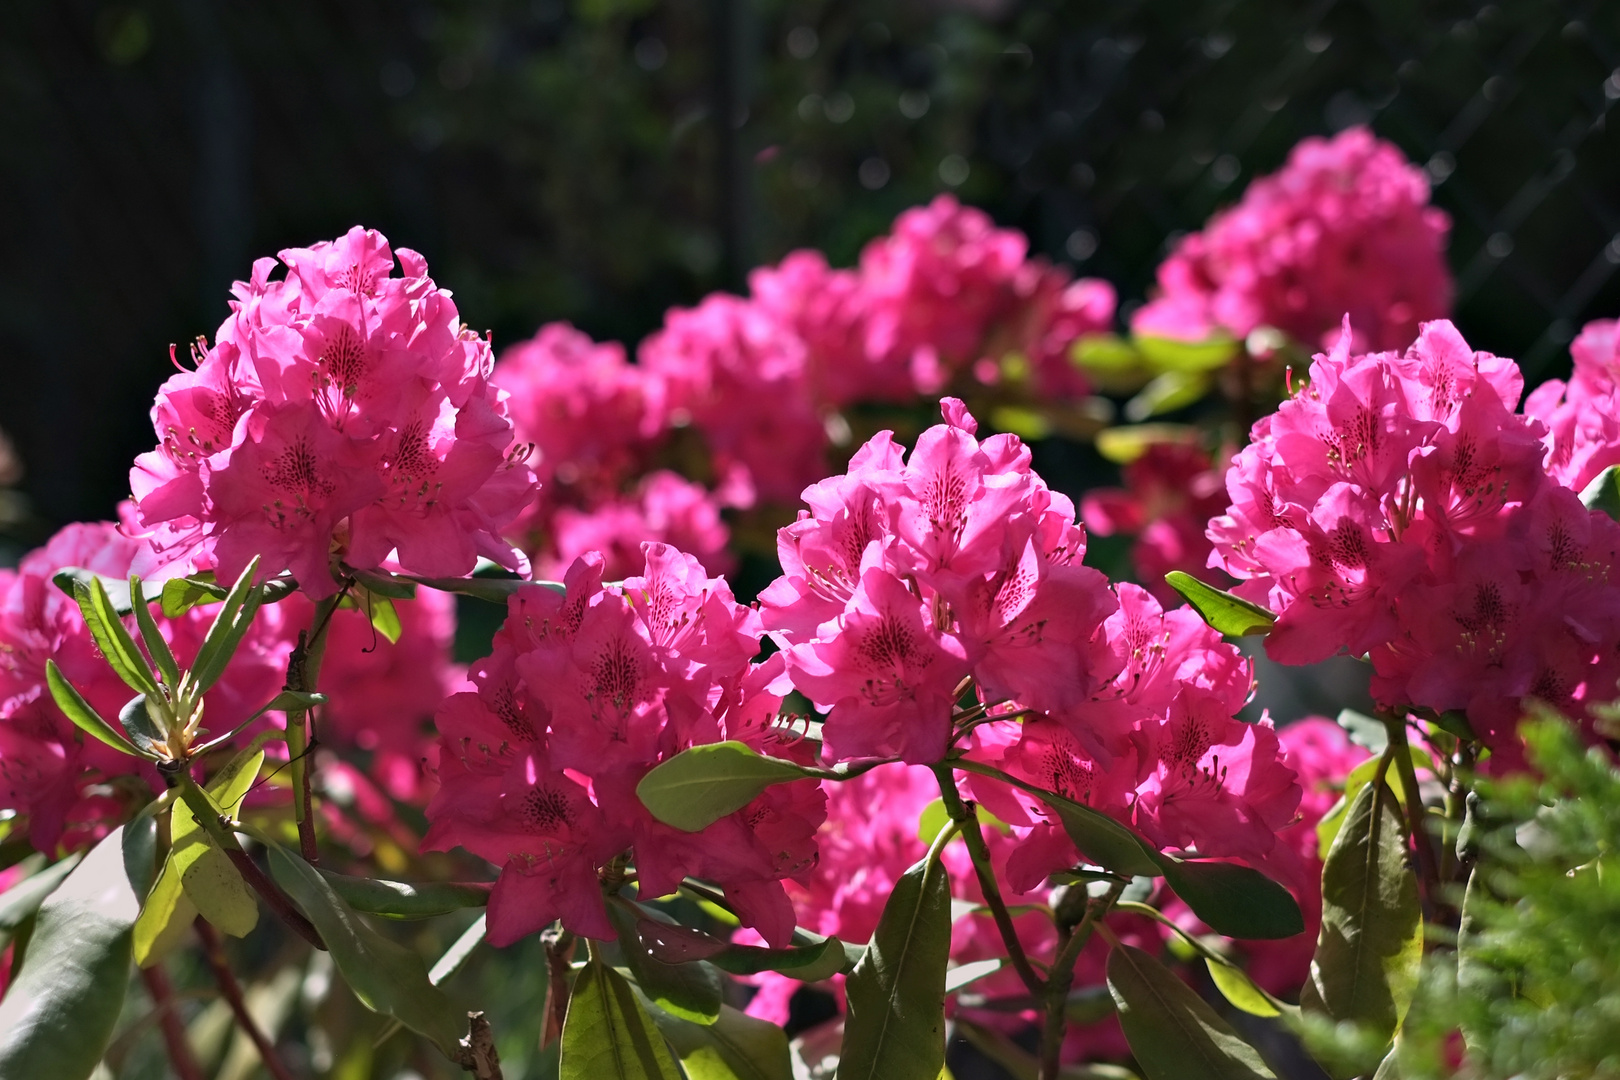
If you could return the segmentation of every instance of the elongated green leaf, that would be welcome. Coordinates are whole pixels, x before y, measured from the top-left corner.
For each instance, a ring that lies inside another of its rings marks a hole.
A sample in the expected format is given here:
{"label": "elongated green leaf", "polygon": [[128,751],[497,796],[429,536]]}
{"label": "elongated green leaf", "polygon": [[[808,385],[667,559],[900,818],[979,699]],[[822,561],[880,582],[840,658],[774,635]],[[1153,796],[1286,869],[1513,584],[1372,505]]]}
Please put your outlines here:
{"label": "elongated green leaf", "polygon": [[153,760],[153,755],[142,751],[98,714],[61,673],[54,660],[46,659],[47,683],[55,703],[76,727],[107,745],[127,754]]}
{"label": "elongated green leaf", "polygon": [[770,785],[801,779],[814,773],[792,762],[761,756],[740,741],[728,741],[691,747],[655,767],[638,784],[636,793],[653,817],[683,831],[695,832],[746,806]]}
{"label": "elongated green leaf", "polygon": [[1211,375],[1200,372],[1172,370],[1163,372],[1154,377],[1132,398],[1125,404],[1123,412],[1126,419],[1138,424],[1159,415],[1176,411],[1196,402],[1205,396],[1214,385]]}
{"label": "elongated green leaf", "polygon": [[847,946],[835,937],[828,937],[809,945],[780,949],[732,944],[684,926],[644,919],[637,925],[640,938],[652,956],[666,964],[679,964],[703,959],[732,974],[750,975],[769,970],[785,974],[806,982],[817,982],[845,969]]}
{"label": "elongated green leaf", "polygon": [[193,757],[230,742],[232,738],[268,712],[276,711],[289,712],[303,712],[314,706],[326,703],[328,699],[324,694],[283,689],[272,700],[230,731],[211,738],[205,743],[193,749]]}
{"label": "elongated green leaf", "polygon": [[429,982],[436,986],[441,985],[460,970],[486,936],[486,916],[480,915],[440,958],[429,971]]}
{"label": "elongated green leaf", "polygon": [[215,581],[213,573],[209,571],[189,577],[172,579],[163,583],[160,594],[161,608],[167,618],[176,618],[200,603],[222,600],[229,593],[226,588]]}
{"label": "elongated green leaf", "polygon": [[1095,439],[1096,450],[1106,459],[1117,464],[1128,464],[1142,456],[1151,447],[1158,444],[1196,445],[1200,436],[1196,429],[1186,425],[1163,423],[1129,425],[1107,429],[1098,433]]}
{"label": "elongated green leaf", "polygon": [[21,968],[0,1004],[0,1076],[57,1080],[85,1080],[95,1069],[110,1038],[123,1003],[129,974],[131,930],[141,904],[126,876],[123,849],[124,830],[120,827],[100,842],[41,905]]}
{"label": "elongated green leaf", "polygon": [[418,919],[434,917],[470,907],[487,906],[493,885],[485,883],[412,883],[339,874],[322,869],[321,875],[343,901],[356,911],[397,919]]}
{"label": "elongated green leaf", "polygon": [[1602,511],[1612,519],[1620,520],[1620,467],[1608,466],[1581,491],[1581,500],[1588,509]]}
{"label": "elongated green leaf", "polygon": [[[189,804],[177,803],[171,815],[171,852],[152,894],[166,898],[172,894],[173,884],[165,879],[178,878],[186,899],[205,920],[232,936],[245,937],[258,923],[258,902],[234,864],[197,821]],[[234,820],[238,815],[240,803],[259,773],[265,755],[260,749],[229,761],[210,782],[206,790],[212,804]],[[154,941],[163,938],[158,925],[149,925],[145,910],[137,930],[137,953],[151,934]],[[171,922],[184,920],[186,905],[176,902],[168,917]],[[161,909],[154,909],[151,917],[154,924],[163,917]],[[136,959],[144,963],[153,958],[150,950]]]}
{"label": "elongated green leaf", "polygon": [[1267,609],[1207,584],[1182,571],[1172,571],[1166,575],[1165,581],[1187,600],[1208,625],[1227,636],[1262,636],[1269,632],[1278,617]]}
{"label": "elongated green leaf", "polygon": [[[53,576],[52,581],[63,593],[77,601],[77,590],[81,587],[87,588],[92,580],[99,581],[112,604],[114,611],[121,615],[131,612],[129,585],[127,580],[111,578],[80,567],[68,567],[58,570]],[[157,586],[144,586],[146,599],[157,599]]]}
{"label": "elongated green leaf", "polygon": [[1275,1077],[1255,1050],[1238,1036],[1194,991],[1145,951],[1119,944],[1111,950],[1107,965],[1108,985],[1118,1007],[1119,1017],[1131,1050],[1149,1080],[1261,1080]]}
{"label": "elongated green leaf", "polygon": [[[1316,951],[1301,1001],[1302,1008],[1342,1022],[1351,1021],[1386,1044],[1397,1030],[1411,999],[1422,953],[1422,922],[1416,877],[1406,864],[1407,844],[1402,817],[1394,794],[1385,783],[1368,783],[1357,794],[1327,857],[1323,874],[1323,918]],[[1377,1064],[1376,1059],[1363,1063],[1368,1070]]]}
{"label": "elongated green leaf", "polygon": [[1038,792],[1038,797],[1055,810],[1065,831],[1084,856],[1107,869],[1121,875],[1135,876],[1139,875],[1156,876],[1160,873],[1155,851],[1128,828],[1100,812],[1050,792]]}
{"label": "elongated green leaf", "polygon": [[1150,335],[1133,335],[1132,342],[1152,367],[1160,371],[1209,372],[1225,366],[1238,352],[1239,342],[1225,333],[1217,333],[1202,341],[1187,341]]}
{"label": "elongated green leaf", "polygon": [[1237,967],[1206,956],[1205,963],[1212,981],[1228,1002],[1238,1009],[1256,1016],[1271,1017],[1282,1015],[1282,1011],[1272,999],[1251,980],[1247,974]]}
{"label": "elongated green leaf", "polygon": [[278,846],[269,848],[271,874],[315,926],[330,950],[334,963],[357,998],[370,1010],[393,1017],[433,1042],[454,1061],[464,1020],[446,996],[429,982],[424,965],[417,955],[380,935],[341,900],[316,869]]}
{"label": "elongated green leaf", "polygon": [[561,1040],[560,1080],[680,1080],[680,1074],[660,1033],[624,978],[593,956],[576,978],[566,1014]]}
{"label": "elongated green leaf", "polygon": [[391,598],[384,595],[372,593],[363,597],[361,602],[366,609],[371,623],[376,632],[392,644],[397,643],[403,632],[400,618]]}
{"label": "elongated green leaf", "polygon": [[0,895],[0,934],[9,939],[27,920],[35,915],[48,896],[55,891],[81,860],[80,854],[73,854],[32,874]]}
{"label": "elongated green leaf", "polygon": [[196,907],[186,895],[180,874],[172,870],[167,862],[149,891],[134,927],[133,944],[133,958],[139,966],[146,968],[160,962],[187,939],[189,930],[198,913]]}
{"label": "elongated green leaf", "polygon": [[[1344,823],[1351,804],[1359,793],[1378,774],[1379,758],[1365,759],[1347,774],[1344,793],[1323,816],[1317,826],[1319,857],[1325,860]],[[1387,771],[1386,780],[1399,804],[1404,805],[1405,795],[1399,770],[1391,768]],[[1422,751],[1413,749],[1414,767],[1424,767],[1429,758]]]}
{"label": "elongated green leaf", "polygon": [[705,1025],[714,1023],[720,1015],[723,987],[719,970],[701,959],[677,963],[666,963],[653,954],[638,931],[638,921],[654,925],[648,920],[641,920],[617,904],[609,905],[609,916],[616,930],[621,951],[640,991],[654,1003],[675,1017]]}
{"label": "elongated green leaf", "polygon": [[1168,884],[1196,915],[1217,932],[1229,937],[1245,939],[1273,939],[1290,937],[1305,932],[1303,917],[1295,899],[1284,887],[1254,869],[1236,864],[1210,861],[1184,861],[1160,854],[1157,859]]}
{"label": "elongated green leaf", "polygon": [[938,861],[925,859],[908,869],[895,886],[883,910],[871,944],[846,980],[847,1012],[839,1075],[844,1080],[936,1080],[944,1063],[944,991],[950,943],[950,897],[946,871]]}
{"label": "elongated green leaf", "polygon": [[395,599],[415,599],[417,584],[406,578],[382,571],[360,570],[354,572],[355,579],[369,592],[375,595]]}
{"label": "elongated green leaf", "polygon": [[157,749],[158,744],[166,742],[166,735],[160,728],[147,707],[147,694],[137,694],[120,710],[119,721],[123,729],[139,749],[148,754],[163,756]]}
{"label": "elongated green leaf", "polygon": [[[137,625],[150,657],[156,663],[164,681],[171,690],[178,685],[180,676],[178,666],[166,640],[161,635],[147,602],[132,603],[132,609],[136,617]],[[143,595],[140,579],[132,575],[129,582],[131,597]]]}
{"label": "elongated green leaf", "polygon": [[782,1029],[767,1021],[756,1019],[728,1006],[722,1006],[715,1022],[702,1025],[682,1019],[654,1005],[648,1008],[649,1015],[677,1055],[688,1080],[791,1080],[792,1072],[787,1036]]}
{"label": "elongated green leaf", "polygon": [[513,594],[523,587],[537,585],[559,593],[565,592],[565,587],[561,582],[543,581],[531,581],[515,578],[441,578],[410,575],[395,575],[416,584],[442,591],[471,597],[504,606]]}
{"label": "elongated green leaf", "polygon": [[955,993],[977,981],[999,971],[1006,965],[1007,961],[1001,958],[993,958],[977,961],[973,961],[950,968],[947,974],[945,989],[947,994]]}
{"label": "elongated green leaf", "polygon": [[160,694],[157,682],[145,658],[140,652],[122,621],[99,577],[91,576],[87,581],[75,582],[74,594],[87,627],[109,665],[124,682],[139,693]]}
{"label": "elongated green leaf", "polygon": [[1352,742],[1364,748],[1374,755],[1382,754],[1388,743],[1388,729],[1382,721],[1353,709],[1346,708],[1341,710],[1336,719],[1339,726],[1344,729]]}
{"label": "elongated green leaf", "polygon": [[260,559],[255,556],[241,574],[225,598],[199,649],[193,665],[193,673],[199,691],[206,691],[221,677],[263,601],[263,592],[253,587]]}

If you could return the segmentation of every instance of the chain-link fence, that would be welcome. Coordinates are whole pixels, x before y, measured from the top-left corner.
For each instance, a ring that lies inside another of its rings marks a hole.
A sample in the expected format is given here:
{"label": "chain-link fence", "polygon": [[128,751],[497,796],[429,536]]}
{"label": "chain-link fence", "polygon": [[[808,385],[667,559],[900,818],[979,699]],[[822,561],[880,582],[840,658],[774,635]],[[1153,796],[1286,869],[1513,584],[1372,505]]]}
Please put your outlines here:
{"label": "chain-link fence", "polygon": [[252,258],[364,222],[425,253],[470,320],[509,341],[551,318],[570,318],[597,335],[634,339],[656,325],[666,307],[739,282],[748,265],[811,244],[846,262],[903,207],[950,189],[1029,233],[1037,250],[1117,283],[1127,304],[1141,300],[1168,243],[1282,161],[1298,138],[1366,122],[1425,166],[1450,216],[1459,321],[1475,345],[1521,358],[1532,380],[1559,372],[1566,343],[1585,319],[1620,313],[1620,154],[1606,118],[1620,91],[1620,4],[1523,1],[1481,5],[1358,0],[1291,5],[1213,0],[1089,5],[981,0],[706,0],[494,0],[211,5],[204,0],[23,0],[0,29],[5,260],[0,263],[0,422],[16,439],[40,524],[111,513],[130,457],[148,444],[144,406],[167,368],[167,347],[218,325],[229,280],[246,274]]}

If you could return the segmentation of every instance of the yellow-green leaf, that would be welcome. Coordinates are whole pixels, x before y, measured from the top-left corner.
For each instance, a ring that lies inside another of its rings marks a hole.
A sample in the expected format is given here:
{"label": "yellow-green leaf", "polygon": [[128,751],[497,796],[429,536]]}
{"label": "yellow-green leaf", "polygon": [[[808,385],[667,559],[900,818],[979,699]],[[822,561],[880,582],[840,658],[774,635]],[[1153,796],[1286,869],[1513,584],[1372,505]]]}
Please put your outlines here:
{"label": "yellow-green leaf", "polygon": [[1247,974],[1238,968],[1210,957],[1205,957],[1205,962],[1211,978],[1219,991],[1234,1007],[1256,1016],[1267,1017],[1280,1016],[1282,1012],[1267,994],[1252,982]]}

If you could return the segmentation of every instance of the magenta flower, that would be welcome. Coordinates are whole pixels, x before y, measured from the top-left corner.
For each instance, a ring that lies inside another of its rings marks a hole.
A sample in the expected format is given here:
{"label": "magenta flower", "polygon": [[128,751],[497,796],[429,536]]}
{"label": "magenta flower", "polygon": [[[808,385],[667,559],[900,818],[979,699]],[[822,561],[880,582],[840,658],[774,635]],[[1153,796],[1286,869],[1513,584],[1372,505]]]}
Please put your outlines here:
{"label": "magenta flower", "polygon": [[1620,344],[1620,320],[1599,320],[1586,325],[1570,346],[1575,368],[1570,381],[1550,380],[1534,390],[1524,402],[1524,412],[1546,423],[1547,471],[1556,481],[1579,492],[1605,469],[1620,462]]}
{"label": "magenta flower", "polygon": [[394,257],[382,235],[356,227],[336,241],[281,253],[288,276],[272,282],[273,260],[259,260],[250,281],[236,284],[231,312],[212,347],[195,352],[196,370],[180,372],[162,387],[152,413],[161,446],[137,459],[130,481],[136,504],[133,520],[152,542],[160,561],[185,571],[208,568],[229,580],[257,553],[267,576],[289,570],[316,599],[335,592],[334,564],[373,570],[392,557],[406,571],[446,577],[470,573],[479,554],[514,569],[526,564],[500,537],[533,496],[534,476],[511,449],[512,431],[503,396],[490,383],[489,346],[464,327],[448,294],[435,287],[419,254],[400,250],[401,277],[393,277]]}
{"label": "magenta flower", "polygon": [[1420,322],[1448,316],[1454,287],[1443,257],[1450,219],[1429,204],[1429,185],[1422,171],[1406,161],[1398,149],[1363,128],[1351,128],[1330,139],[1308,138],[1294,148],[1282,170],[1253,182],[1237,205],[1215,215],[1201,232],[1185,237],[1158,271],[1159,296],[1136,312],[1131,325],[1138,334],[1197,341],[1222,332],[1241,338],[1262,325],[1278,329],[1309,348],[1327,343],[1347,313],[1356,329],[1358,349],[1401,348],[1413,338]]}

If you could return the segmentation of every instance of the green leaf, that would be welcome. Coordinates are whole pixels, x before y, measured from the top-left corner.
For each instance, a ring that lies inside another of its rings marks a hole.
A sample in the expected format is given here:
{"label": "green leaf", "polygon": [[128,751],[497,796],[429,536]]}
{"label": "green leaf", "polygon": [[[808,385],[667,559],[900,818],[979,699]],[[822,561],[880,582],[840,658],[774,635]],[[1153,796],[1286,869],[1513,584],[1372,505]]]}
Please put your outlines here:
{"label": "green leaf", "polygon": [[1339,726],[1345,730],[1351,742],[1362,747],[1375,756],[1383,753],[1388,743],[1388,729],[1382,721],[1352,709],[1347,708],[1341,710],[1336,719]]}
{"label": "green leaf", "polygon": [[1236,339],[1223,333],[1218,333],[1205,340],[1194,342],[1149,335],[1133,336],[1132,341],[1151,366],[1159,371],[1200,372],[1211,372],[1225,366],[1238,352],[1240,345]]}
{"label": "green leaf", "polygon": [[1106,869],[1125,876],[1157,876],[1160,872],[1156,852],[1132,831],[1106,815],[1053,793],[1036,791],[1036,795],[1055,810],[1067,834],[1084,856]]}
{"label": "green leaf", "polygon": [[22,965],[0,1003],[0,1076],[57,1080],[84,1080],[93,1073],[108,1043],[121,1009],[129,979],[131,930],[141,904],[126,875],[123,850],[124,830],[119,827],[99,843],[41,905]]}
{"label": "green leaf", "polygon": [[366,595],[361,600],[367,610],[369,619],[374,629],[391,644],[397,643],[403,631],[400,618],[392,600],[387,596],[366,591]]}
{"label": "green leaf", "polygon": [[948,971],[944,989],[947,994],[955,993],[977,981],[1001,970],[1008,962],[1003,958],[993,958],[970,962],[952,967]]}
{"label": "green leaf", "polygon": [[35,916],[43,902],[55,891],[81,860],[80,854],[73,854],[25,878],[0,895],[0,933],[9,939],[27,920]]}
{"label": "green leaf", "polygon": [[[1344,792],[1317,824],[1319,858],[1325,860],[1343,824],[1350,805],[1359,793],[1377,775],[1379,758],[1373,757],[1362,761],[1346,775]],[[1405,795],[1399,769],[1388,769],[1385,779],[1399,804],[1404,805]],[[1420,749],[1408,747],[1415,768],[1428,768],[1431,772],[1435,771],[1427,754]]]}
{"label": "green leaf", "polygon": [[1213,386],[1213,378],[1206,373],[1186,371],[1165,371],[1152,379],[1124,405],[1123,412],[1126,419],[1134,423],[1140,423],[1156,416],[1180,410],[1202,399]]}
{"label": "green leaf", "polygon": [[641,992],[659,1006],[675,1017],[705,1025],[714,1023],[719,1018],[723,992],[722,979],[717,969],[700,959],[677,963],[666,963],[653,954],[638,929],[638,924],[655,925],[648,920],[640,920],[617,903],[609,905],[608,913],[615,929],[622,954]]}
{"label": "green leaf", "polygon": [[1227,636],[1263,635],[1269,632],[1278,617],[1267,609],[1207,584],[1182,571],[1172,571],[1166,575],[1165,581],[1187,600],[1208,625]]}
{"label": "green leaf", "polygon": [[[153,895],[170,896],[173,886],[165,883],[165,878],[177,878],[186,898],[203,918],[227,934],[242,938],[258,924],[258,902],[235,865],[196,819],[190,806],[182,801],[175,806],[170,819],[171,851]],[[260,749],[226,763],[205,789],[210,802],[234,820],[241,802],[261,768],[265,756]],[[170,918],[184,913],[185,905],[176,903]],[[152,915],[154,920],[162,918],[160,910]],[[146,933],[138,930],[138,938],[145,939]]]}
{"label": "green leaf", "polygon": [[147,707],[147,694],[137,694],[120,710],[119,723],[132,740],[144,753],[157,757],[167,756],[156,751],[157,744],[165,742],[167,735],[158,725]]}
{"label": "green leaf", "polygon": [[417,586],[415,582],[388,572],[369,570],[358,570],[353,572],[354,577],[366,590],[374,595],[388,598],[409,600],[415,598]]}
{"label": "green leaf", "polygon": [[1582,503],[1589,509],[1603,512],[1612,519],[1620,520],[1620,466],[1608,466],[1584,488],[1580,496]]}
{"label": "green leaf", "polygon": [[653,1005],[647,1012],[675,1052],[688,1080],[792,1080],[792,1071],[787,1036],[782,1029],[767,1021],[756,1019],[728,1006],[721,1006],[716,1022],[706,1025],[689,1022]]}
{"label": "green leaf", "polygon": [[77,581],[74,586],[74,595],[86,624],[96,644],[113,670],[125,683],[138,692],[151,695],[161,695],[158,684],[145,658],[140,652],[122,621],[99,577],[94,575],[86,581]]}
{"label": "green leaf", "polygon": [[429,982],[422,960],[413,952],[383,937],[343,902],[315,868],[277,845],[268,849],[272,876],[314,925],[330,951],[334,963],[357,998],[370,1010],[393,1017],[435,1043],[447,1057],[455,1060],[464,1019],[447,997]]}
{"label": "green leaf", "polygon": [[493,885],[484,883],[413,883],[345,875],[321,869],[321,875],[341,899],[354,910],[395,919],[420,919],[433,917],[468,908],[487,906]]}
{"label": "green leaf", "polygon": [[1080,368],[1095,375],[1110,376],[1124,375],[1133,371],[1141,365],[1142,357],[1133,345],[1115,334],[1087,334],[1077,340],[1071,350],[1071,359]]}
{"label": "green leaf", "polygon": [[664,964],[680,964],[703,959],[734,975],[750,975],[774,970],[805,982],[817,982],[846,968],[846,946],[837,937],[828,937],[809,945],[793,948],[775,949],[729,943],[688,927],[647,919],[639,923],[639,935],[650,954]]}
{"label": "green leaf", "polygon": [[1261,1080],[1275,1077],[1258,1054],[1189,987],[1145,951],[1117,944],[1108,955],[1107,978],[1128,1044],[1149,1080]]}
{"label": "green leaf", "polygon": [[1168,884],[1196,915],[1217,932],[1229,937],[1244,939],[1275,939],[1291,937],[1303,933],[1305,929],[1302,913],[1292,895],[1281,885],[1252,868],[1231,863],[1211,861],[1184,861],[1160,854],[1157,859]]}
{"label": "green leaf", "polygon": [[259,565],[259,557],[255,556],[241,574],[225,598],[198,651],[192,670],[198,692],[203,692],[212,687],[223,674],[264,599],[264,593],[253,585]]}
{"label": "green leaf", "polygon": [[1252,1015],[1267,1017],[1281,1016],[1282,1012],[1268,995],[1255,984],[1244,971],[1236,966],[1205,956],[1205,963],[1212,981],[1227,1001],[1237,1008]]}
{"label": "green leaf", "polygon": [[561,1038],[560,1080],[680,1080],[680,1075],[663,1038],[625,979],[594,955],[577,976],[571,993]]}
{"label": "green leaf", "polygon": [[[160,962],[185,941],[198,911],[185,892],[180,873],[171,871],[167,862],[148,893],[134,927],[133,944],[133,958],[139,967],[146,968]],[[194,841],[194,846],[201,847],[201,841]]]}
{"label": "green leaf", "polygon": [[917,830],[918,839],[926,846],[931,846],[934,840],[949,823],[949,815],[942,799],[936,799],[926,805],[919,814]]}
{"label": "green leaf", "polygon": [[54,701],[64,714],[81,730],[109,746],[129,755],[154,760],[156,756],[142,751],[101,717],[66,679],[52,659],[46,659],[47,683]]}
{"label": "green leaf", "polygon": [[992,427],[998,431],[1009,432],[1029,443],[1049,438],[1054,430],[1051,420],[1038,409],[1025,406],[1003,405],[992,408],[989,419]]}
{"label": "green leaf", "polygon": [[414,583],[440,591],[463,595],[505,606],[512,595],[526,586],[537,585],[559,593],[567,591],[562,583],[547,581],[529,581],[517,578],[440,578],[411,575],[395,575]]}
{"label": "green leaf", "polygon": [[[148,653],[157,665],[164,681],[171,690],[179,685],[180,678],[179,669],[172,652],[152,616],[147,602],[132,603],[138,627]],[[143,595],[140,578],[132,575],[129,580],[131,597]]]}
{"label": "green leaf", "polygon": [[268,703],[228,732],[211,738],[204,744],[192,748],[193,757],[231,741],[233,737],[265,714],[272,711],[293,712],[303,712],[314,706],[327,703],[326,695],[318,693],[283,689]]}
{"label": "green leaf", "polygon": [[480,915],[440,958],[429,971],[429,982],[436,986],[441,985],[460,970],[486,936],[486,915]]}
{"label": "green leaf", "polygon": [[696,832],[749,804],[769,786],[816,775],[813,771],[789,761],[761,756],[740,741],[725,741],[688,748],[653,768],[637,785],[636,793],[651,814],[660,821],[687,832]]}
{"label": "green leaf", "polygon": [[1196,429],[1186,425],[1163,423],[1146,423],[1110,428],[1099,432],[1095,439],[1096,450],[1106,459],[1117,464],[1125,465],[1139,458],[1152,446],[1162,444],[1196,445],[1199,437]]}
{"label": "green leaf", "polygon": [[[1323,873],[1323,912],[1320,936],[1300,1005],[1339,1022],[1351,1021],[1386,1045],[1397,1030],[1411,1000],[1422,954],[1422,919],[1416,878],[1407,865],[1407,837],[1396,796],[1385,783],[1365,783],[1352,801],[1346,819],[1327,856]],[[1377,1064],[1376,1059],[1361,1063],[1369,1070]]]}
{"label": "green leaf", "polygon": [[936,1080],[944,1063],[945,1041],[944,992],[951,936],[950,898],[947,872],[937,859],[925,859],[904,872],[885,905],[871,943],[846,981],[847,1013],[839,1070],[840,1080]]}
{"label": "green leaf", "polygon": [[228,593],[227,589],[215,582],[213,573],[209,571],[189,577],[172,579],[163,583],[160,594],[161,608],[166,617],[173,620],[200,603],[222,600]]}

